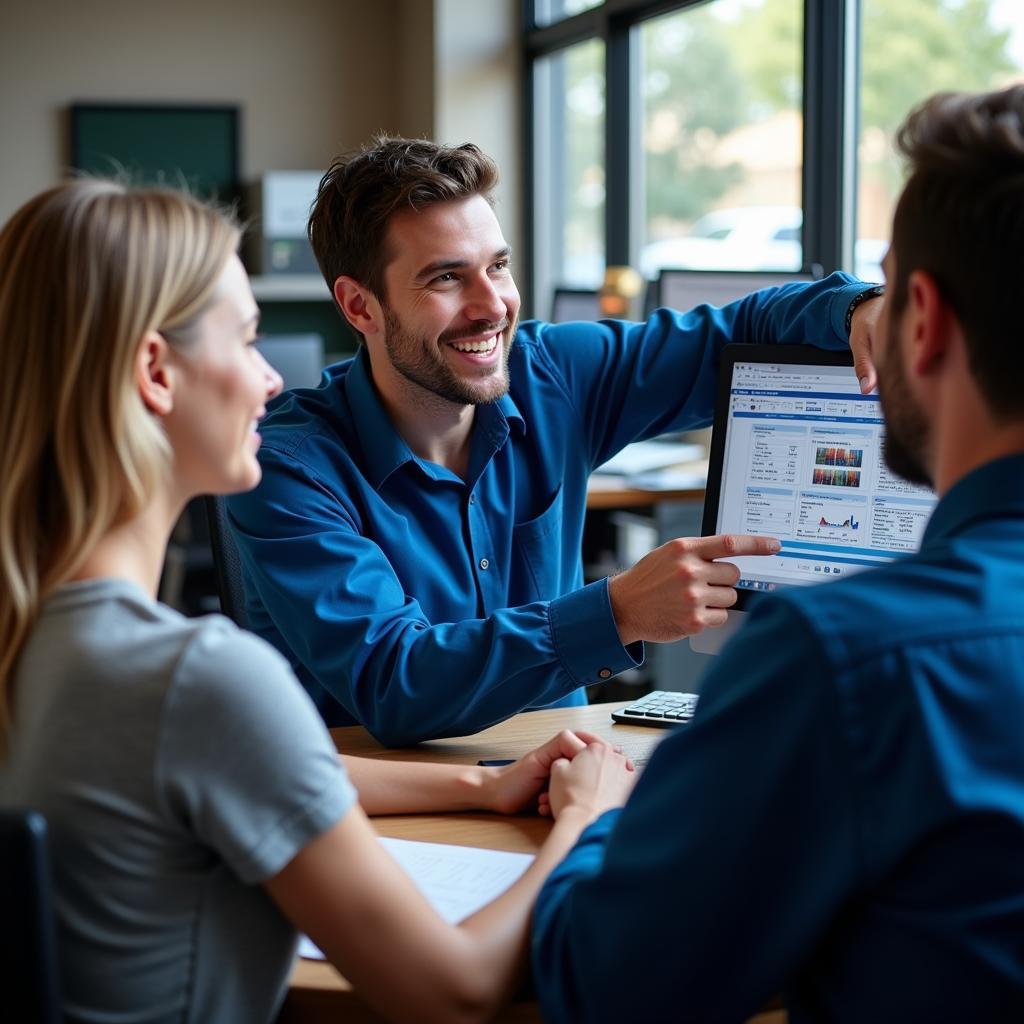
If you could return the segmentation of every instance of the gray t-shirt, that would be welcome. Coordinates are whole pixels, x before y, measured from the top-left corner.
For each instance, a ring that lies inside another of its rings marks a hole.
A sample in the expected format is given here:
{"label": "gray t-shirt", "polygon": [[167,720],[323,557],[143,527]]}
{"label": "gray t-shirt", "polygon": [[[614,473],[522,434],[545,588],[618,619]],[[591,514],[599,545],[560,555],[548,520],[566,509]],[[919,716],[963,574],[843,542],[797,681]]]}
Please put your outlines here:
{"label": "gray t-shirt", "polygon": [[102,579],[66,585],[49,600],[17,666],[14,743],[7,763],[0,763],[0,805],[35,807],[48,817],[54,856],[63,996],[70,1021],[253,1022],[271,1020],[282,998],[294,955],[295,932],[259,884],[279,872],[306,843],[336,823],[357,799],[320,718],[285,662],[270,646],[216,615],[192,621],[159,604],[129,581]]}

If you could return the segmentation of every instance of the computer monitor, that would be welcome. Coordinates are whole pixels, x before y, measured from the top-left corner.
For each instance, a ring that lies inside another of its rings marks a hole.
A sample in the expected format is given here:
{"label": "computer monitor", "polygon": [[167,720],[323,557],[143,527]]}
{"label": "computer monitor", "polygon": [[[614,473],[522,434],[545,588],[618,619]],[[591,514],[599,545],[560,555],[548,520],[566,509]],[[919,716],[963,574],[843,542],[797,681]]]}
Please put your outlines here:
{"label": "computer monitor", "polygon": [[[907,483],[889,471],[884,461],[885,430],[877,394],[862,395],[849,351],[828,352],[808,346],[731,345],[723,349],[702,529],[704,535],[731,533],[770,535],[782,541],[777,555],[730,558],[741,570],[736,609],[742,609],[760,593],[788,586],[804,586],[837,579],[886,564],[917,549],[937,499],[930,490]],[[708,654],[723,638],[708,630],[690,645]]]}
{"label": "computer monitor", "polygon": [[280,373],[286,390],[303,387],[316,387],[320,380],[321,372],[325,364],[324,343],[320,335],[315,333],[267,336],[257,342],[257,347],[270,365]]}
{"label": "computer monitor", "polygon": [[560,287],[554,289],[551,323],[563,323],[575,321],[595,321],[602,318],[597,290]]}
{"label": "computer monitor", "polygon": [[684,269],[662,269],[658,277],[656,299],[657,306],[685,311],[704,303],[716,306],[721,306],[761,289],[801,281],[819,280],[822,275],[820,266],[809,271],[789,272],[718,271]]}
{"label": "computer monitor", "polygon": [[239,193],[239,108],[233,105],[179,104],[75,103],[70,108],[70,154],[72,167],[83,171],[104,176],[121,173],[137,184],[157,184],[175,188],[183,187],[205,198],[228,202],[235,200]]}

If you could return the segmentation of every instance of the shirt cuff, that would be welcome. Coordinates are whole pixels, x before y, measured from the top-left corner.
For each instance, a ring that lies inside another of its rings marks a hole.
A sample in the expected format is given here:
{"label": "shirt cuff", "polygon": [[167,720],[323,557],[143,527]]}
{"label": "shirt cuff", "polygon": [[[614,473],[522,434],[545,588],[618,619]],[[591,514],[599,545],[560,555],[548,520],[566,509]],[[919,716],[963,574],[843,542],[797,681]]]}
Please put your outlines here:
{"label": "shirt cuff", "polygon": [[604,812],[584,830],[576,844],[581,845],[596,842],[604,843],[617,822],[623,808],[618,806]]}
{"label": "shirt cuff", "polygon": [[846,315],[849,307],[854,298],[863,292],[870,290],[873,286],[860,281],[855,281],[836,290],[832,295],[829,313],[830,325],[836,337],[845,342],[849,342],[849,333],[846,326]]}
{"label": "shirt cuff", "polygon": [[641,641],[624,648],[620,640],[611,607],[607,577],[552,601],[549,607],[549,619],[556,653],[561,663],[578,686],[602,682],[624,670],[641,665],[644,659],[644,646]]}
{"label": "shirt cuff", "polygon": [[563,887],[567,880],[571,882],[596,875],[603,865],[608,840],[624,808],[616,807],[606,811],[584,829],[573,847],[561,862],[553,869],[539,897],[538,910],[543,912],[549,893]]}

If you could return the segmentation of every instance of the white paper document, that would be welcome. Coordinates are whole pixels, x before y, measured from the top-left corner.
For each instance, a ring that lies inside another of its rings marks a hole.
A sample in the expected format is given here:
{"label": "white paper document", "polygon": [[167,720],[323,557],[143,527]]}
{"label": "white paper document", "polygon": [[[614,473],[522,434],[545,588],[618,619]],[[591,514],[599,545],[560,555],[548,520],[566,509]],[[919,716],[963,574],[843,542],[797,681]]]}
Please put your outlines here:
{"label": "white paper document", "polygon": [[[441,917],[453,924],[461,921],[495,898],[517,880],[526,870],[534,859],[533,855],[462,846],[405,840],[382,837],[379,841],[408,875]],[[311,959],[324,959],[323,954],[307,936],[301,936],[298,955]]]}

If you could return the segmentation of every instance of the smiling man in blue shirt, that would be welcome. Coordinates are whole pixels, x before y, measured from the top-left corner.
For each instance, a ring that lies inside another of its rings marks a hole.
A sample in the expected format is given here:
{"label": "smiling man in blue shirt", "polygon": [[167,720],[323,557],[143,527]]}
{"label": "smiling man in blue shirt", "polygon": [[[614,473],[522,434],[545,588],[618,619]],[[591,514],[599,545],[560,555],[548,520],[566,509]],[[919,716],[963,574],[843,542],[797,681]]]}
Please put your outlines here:
{"label": "smiling man in blue shirt", "polygon": [[1024,1019],[1024,353],[1019,334],[1019,283],[1024,265],[1024,86],[1000,94],[938,96],[913,113],[899,136],[912,173],[895,212],[892,247],[884,263],[890,287],[875,351],[889,467],[912,482],[931,482],[940,498],[917,555],[835,584],[777,592],[760,603],[703,683],[699,715],[658,748],[625,809],[598,819],[542,890],[535,916],[534,966],[545,1020],[558,1024],[616,1021],[739,1022],[783,990],[792,1022],[1018,1022]]}
{"label": "smiling man in blue shirt", "polygon": [[[619,576],[584,586],[580,548],[590,472],[631,441],[706,425],[711,418],[718,352],[730,341],[806,342],[843,348],[851,335],[850,309],[866,286],[843,275],[758,293],[723,309],[660,310],[645,324],[518,324],[520,302],[506,244],[490,203],[497,169],[474,145],[449,148],[424,141],[380,139],[371,148],[336,160],[320,186],[309,224],[313,248],[340,311],[365,342],[357,357],[329,368],[321,388],[293,392],[277,403],[261,427],[263,480],[256,492],[231,498],[230,511],[243,561],[249,625],[286,655],[329,725],[359,722],[391,746],[478,730],[530,706],[585,702],[582,688],[641,662],[644,640],[669,641],[723,621],[739,572],[716,557],[772,550],[767,538],[734,537],[671,541]],[[878,302],[860,304],[852,320],[852,339],[866,352]]]}

